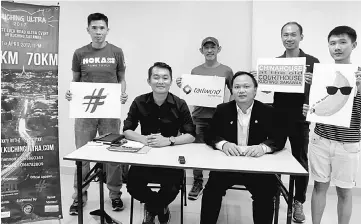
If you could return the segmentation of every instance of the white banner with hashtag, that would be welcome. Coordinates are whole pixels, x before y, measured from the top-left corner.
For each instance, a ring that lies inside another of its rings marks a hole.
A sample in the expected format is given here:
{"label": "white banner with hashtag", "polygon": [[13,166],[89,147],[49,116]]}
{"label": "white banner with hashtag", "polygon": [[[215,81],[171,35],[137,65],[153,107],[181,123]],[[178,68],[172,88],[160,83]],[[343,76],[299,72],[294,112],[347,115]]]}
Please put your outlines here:
{"label": "white banner with hashtag", "polygon": [[98,83],[76,82],[71,82],[70,87],[72,98],[70,102],[70,112],[69,114],[70,118],[121,118],[121,103],[120,99],[121,93],[121,85],[114,83]]}

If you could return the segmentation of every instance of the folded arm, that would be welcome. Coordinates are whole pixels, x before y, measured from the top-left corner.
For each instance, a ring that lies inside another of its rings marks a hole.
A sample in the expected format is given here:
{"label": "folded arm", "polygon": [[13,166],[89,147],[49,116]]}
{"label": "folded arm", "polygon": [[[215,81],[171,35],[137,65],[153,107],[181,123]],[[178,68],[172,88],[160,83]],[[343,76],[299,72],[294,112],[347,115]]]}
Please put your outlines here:
{"label": "folded arm", "polygon": [[130,107],[127,118],[124,121],[123,133],[126,138],[132,140],[140,142],[144,144],[147,144],[147,137],[136,132],[135,131],[138,125],[140,117],[139,118],[140,115],[138,107],[135,100],[134,100],[131,106]]}

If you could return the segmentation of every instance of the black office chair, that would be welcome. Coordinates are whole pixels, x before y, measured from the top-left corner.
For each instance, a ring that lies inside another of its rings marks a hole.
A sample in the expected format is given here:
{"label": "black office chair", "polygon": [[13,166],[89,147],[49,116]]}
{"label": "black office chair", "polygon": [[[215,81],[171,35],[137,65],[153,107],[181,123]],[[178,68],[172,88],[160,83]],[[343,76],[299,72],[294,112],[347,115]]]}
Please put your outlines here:
{"label": "black office chair", "polygon": [[[186,188],[186,172],[184,169],[184,173],[183,180],[181,186],[181,220],[181,224],[183,224],[183,203],[184,201],[184,206],[187,206]],[[133,224],[134,200],[133,196],[131,196],[131,200],[130,217],[130,224]],[[154,188],[157,189],[161,187],[158,185],[152,185],[151,188]],[[149,183],[152,184],[159,184],[157,183]]]}

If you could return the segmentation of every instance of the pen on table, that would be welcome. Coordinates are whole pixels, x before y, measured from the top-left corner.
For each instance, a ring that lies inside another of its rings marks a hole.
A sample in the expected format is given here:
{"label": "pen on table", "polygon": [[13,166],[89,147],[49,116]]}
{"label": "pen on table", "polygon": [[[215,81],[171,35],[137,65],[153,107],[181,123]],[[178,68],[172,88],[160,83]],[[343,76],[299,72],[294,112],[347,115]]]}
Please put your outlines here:
{"label": "pen on table", "polygon": [[103,142],[95,141],[90,141],[88,144],[88,145],[93,146],[102,146],[103,144]]}

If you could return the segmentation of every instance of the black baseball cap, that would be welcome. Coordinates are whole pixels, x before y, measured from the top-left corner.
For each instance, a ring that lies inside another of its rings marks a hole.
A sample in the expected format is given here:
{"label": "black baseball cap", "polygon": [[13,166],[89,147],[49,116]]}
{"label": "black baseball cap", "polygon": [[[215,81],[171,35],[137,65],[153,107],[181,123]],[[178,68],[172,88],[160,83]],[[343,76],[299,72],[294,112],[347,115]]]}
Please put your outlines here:
{"label": "black baseball cap", "polygon": [[209,42],[214,44],[218,46],[219,46],[219,41],[214,37],[206,37],[202,42],[201,47],[203,47],[206,43],[210,43]]}

